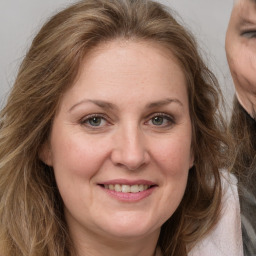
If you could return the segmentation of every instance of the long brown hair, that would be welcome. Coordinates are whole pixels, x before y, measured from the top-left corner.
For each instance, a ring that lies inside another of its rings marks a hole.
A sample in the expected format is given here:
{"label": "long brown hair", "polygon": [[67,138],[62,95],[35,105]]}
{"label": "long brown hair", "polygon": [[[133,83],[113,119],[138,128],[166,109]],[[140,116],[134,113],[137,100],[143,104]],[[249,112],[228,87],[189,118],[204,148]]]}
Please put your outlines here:
{"label": "long brown hair", "polygon": [[256,113],[254,113],[254,119],[242,108],[236,97],[234,99],[232,115],[230,123],[230,130],[234,140],[236,147],[235,155],[235,159],[233,167],[233,171],[238,178],[240,185],[239,187],[240,189],[243,185],[251,190],[256,194],[256,188],[255,184],[256,178]]}
{"label": "long brown hair", "polygon": [[183,200],[174,215],[163,225],[158,243],[164,256],[177,255],[182,256],[212,228],[218,219],[221,198],[220,169],[227,164],[229,143],[224,122],[219,110],[219,100],[220,90],[216,79],[203,62],[198,52],[195,40],[173,17],[170,10],[158,3],[146,0],[84,0],[73,5],[57,14],[46,23],[35,38],[21,65],[17,78],[7,103],[0,116],[0,254],[6,256],[59,256],[72,255],[72,244],[64,218],[62,201],[59,195],[52,170],[41,162],[38,156],[38,151],[47,138],[61,97],[74,82],[81,62],[89,51],[103,42],[123,38],[127,40],[146,40],[155,42],[170,50],[176,57],[186,76],[193,132],[192,147],[195,158],[194,167],[190,170],[187,186]]}

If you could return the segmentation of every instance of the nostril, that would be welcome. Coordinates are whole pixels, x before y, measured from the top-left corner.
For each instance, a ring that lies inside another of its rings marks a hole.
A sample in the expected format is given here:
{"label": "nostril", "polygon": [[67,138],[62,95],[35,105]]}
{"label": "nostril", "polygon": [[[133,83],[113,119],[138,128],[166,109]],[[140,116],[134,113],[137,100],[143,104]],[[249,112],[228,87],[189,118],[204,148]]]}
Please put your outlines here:
{"label": "nostril", "polygon": [[117,152],[113,152],[111,158],[114,165],[120,167],[124,167],[128,169],[129,170],[134,171],[141,168],[142,167],[147,163],[146,157],[142,154],[143,155],[132,155],[132,153]]}

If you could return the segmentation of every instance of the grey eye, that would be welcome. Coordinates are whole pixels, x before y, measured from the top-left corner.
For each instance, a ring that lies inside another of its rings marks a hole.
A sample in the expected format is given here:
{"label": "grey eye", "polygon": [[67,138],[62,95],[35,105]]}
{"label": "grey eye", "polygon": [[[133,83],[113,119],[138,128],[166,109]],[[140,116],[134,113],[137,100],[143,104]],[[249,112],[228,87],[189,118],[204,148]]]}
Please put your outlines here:
{"label": "grey eye", "polygon": [[162,125],[164,121],[164,118],[161,116],[156,116],[152,118],[152,124],[157,125]]}
{"label": "grey eye", "polygon": [[251,38],[256,38],[256,31],[244,31],[246,32],[242,32],[241,36],[242,34],[242,36],[250,39]]}
{"label": "grey eye", "polygon": [[100,126],[102,122],[102,118],[100,117],[91,117],[93,118],[89,118],[87,122],[92,126]]}

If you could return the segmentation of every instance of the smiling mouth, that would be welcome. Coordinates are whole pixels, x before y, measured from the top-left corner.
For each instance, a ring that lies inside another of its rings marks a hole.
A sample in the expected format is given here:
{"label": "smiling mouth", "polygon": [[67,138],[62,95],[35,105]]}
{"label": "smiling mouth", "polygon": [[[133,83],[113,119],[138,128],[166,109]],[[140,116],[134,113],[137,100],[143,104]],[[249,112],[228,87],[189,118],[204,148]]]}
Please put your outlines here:
{"label": "smiling mouth", "polygon": [[114,184],[103,184],[105,185],[101,185],[106,189],[118,192],[127,193],[137,193],[142,192],[149,189],[155,185],[146,185],[142,184],[134,185]]}

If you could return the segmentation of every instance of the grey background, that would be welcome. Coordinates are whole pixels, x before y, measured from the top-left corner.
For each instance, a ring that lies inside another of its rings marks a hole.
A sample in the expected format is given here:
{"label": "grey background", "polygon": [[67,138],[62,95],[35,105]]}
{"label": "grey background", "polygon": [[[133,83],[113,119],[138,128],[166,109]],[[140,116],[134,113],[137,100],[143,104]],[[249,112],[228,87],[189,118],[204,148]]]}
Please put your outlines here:
{"label": "grey background", "polygon": [[[6,100],[9,91],[15,79],[19,65],[25,53],[37,31],[48,18],[59,10],[76,1],[68,0],[1,0],[0,7],[0,101],[0,109],[2,108]],[[158,0],[176,10],[183,22],[194,34],[197,39],[201,49],[202,54],[210,67],[214,72],[218,78],[222,88],[222,90],[227,101],[228,110],[231,108],[231,104],[234,92],[232,82],[227,65],[224,46],[225,46],[225,33],[233,4],[233,0],[163,0]]]}

